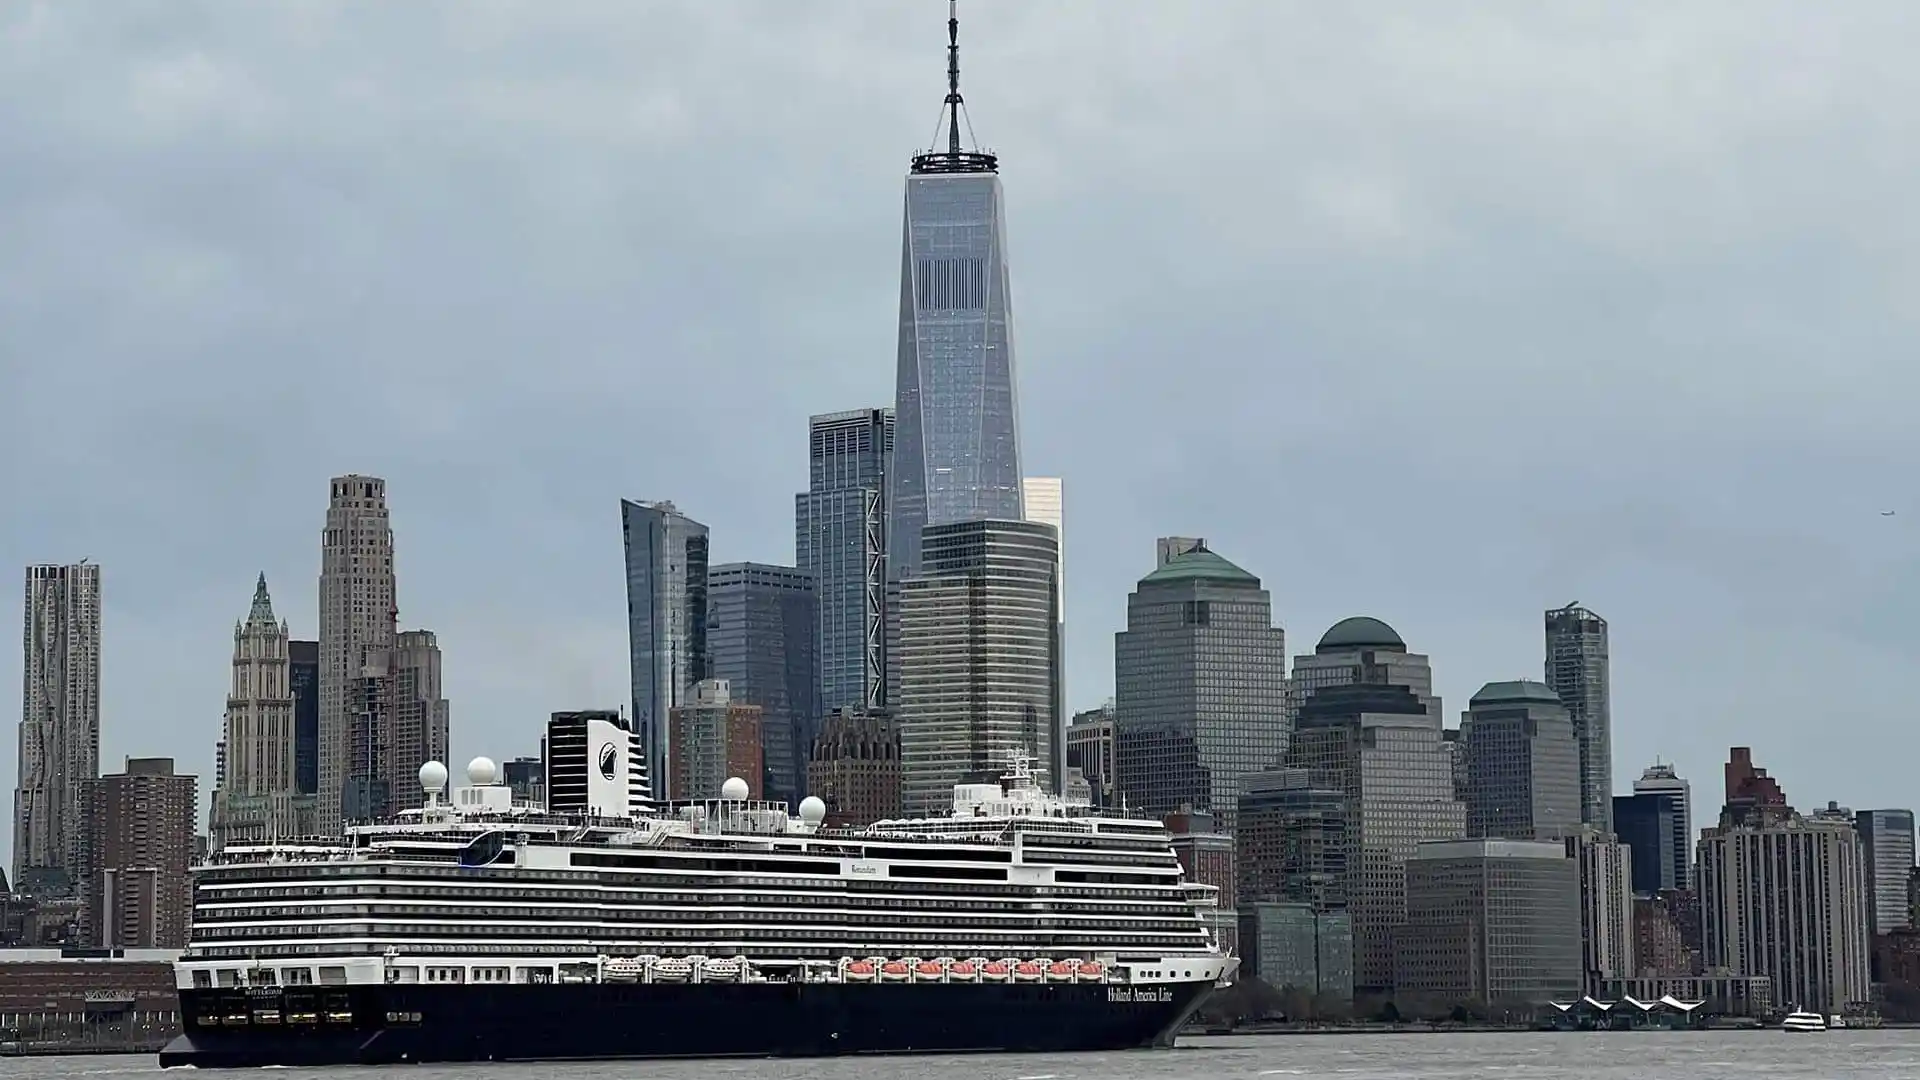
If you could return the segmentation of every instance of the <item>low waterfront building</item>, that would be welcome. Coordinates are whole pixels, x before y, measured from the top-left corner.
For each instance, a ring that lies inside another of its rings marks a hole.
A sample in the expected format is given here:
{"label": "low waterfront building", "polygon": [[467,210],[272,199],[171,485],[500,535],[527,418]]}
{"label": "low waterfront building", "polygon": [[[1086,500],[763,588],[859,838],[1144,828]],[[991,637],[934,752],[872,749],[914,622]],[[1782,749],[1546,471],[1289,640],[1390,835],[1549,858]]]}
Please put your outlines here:
{"label": "low waterfront building", "polygon": [[1669,996],[1685,1001],[1703,1002],[1701,1011],[1710,1016],[1770,1018],[1775,1010],[1772,980],[1765,976],[1744,976],[1721,972],[1692,976],[1651,976],[1605,980],[1602,985],[1603,997],[1613,999],[1631,997],[1645,1002]]}
{"label": "low waterfront building", "polygon": [[1293,902],[1243,902],[1239,912],[1239,942],[1246,974],[1278,990],[1294,989],[1319,1000],[1348,1006],[1353,998],[1353,943],[1351,918],[1345,910],[1316,911],[1312,904]]}
{"label": "low waterfront building", "polygon": [[1405,865],[1406,922],[1395,931],[1395,993],[1425,994],[1453,1001],[1475,1000],[1510,1009],[1577,997],[1582,987],[1579,870],[1560,842],[1475,839],[1422,843]]}
{"label": "low waterfront building", "polygon": [[17,948],[0,950],[0,1042],[13,1043],[21,1053],[135,1052],[154,1053],[181,1030],[173,966],[178,950],[152,949],[97,950]]}

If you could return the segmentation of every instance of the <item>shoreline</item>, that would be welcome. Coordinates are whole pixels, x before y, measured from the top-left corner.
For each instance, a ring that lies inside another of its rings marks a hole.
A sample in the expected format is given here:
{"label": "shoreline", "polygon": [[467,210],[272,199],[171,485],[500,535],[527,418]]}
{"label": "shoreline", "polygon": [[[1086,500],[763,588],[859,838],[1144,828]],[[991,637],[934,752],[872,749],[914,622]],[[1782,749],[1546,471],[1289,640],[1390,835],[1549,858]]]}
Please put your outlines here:
{"label": "shoreline", "polygon": [[[1776,1032],[1782,1030],[1777,1025],[1731,1018],[1727,1022],[1710,1023],[1697,1027],[1667,1027],[1651,1026],[1622,1029],[1565,1029],[1528,1024],[1464,1023],[1440,1023],[1270,1024],[1200,1027],[1191,1027],[1178,1033],[1180,1038],[1200,1037],[1381,1035],[1454,1034],[1513,1034],[1522,1033],[1567,1034],[1677,1033],[1741,1031]],[[1920,1022],[1884,1022],[1879,1025],[1828,1029],[1833,1032],[1920,1029]]]}

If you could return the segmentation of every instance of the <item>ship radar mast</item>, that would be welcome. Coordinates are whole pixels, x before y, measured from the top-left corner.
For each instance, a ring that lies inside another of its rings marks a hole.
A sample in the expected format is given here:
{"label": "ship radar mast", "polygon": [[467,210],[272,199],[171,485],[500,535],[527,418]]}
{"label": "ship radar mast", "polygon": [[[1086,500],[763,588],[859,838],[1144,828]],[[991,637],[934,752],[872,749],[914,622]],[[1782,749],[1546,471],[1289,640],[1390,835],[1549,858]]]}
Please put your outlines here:
{"label": "ship radar mast", "polygon": [[[949,0],[949,36],[947,73],[948,91],[943,103],[940,120],[936,125],[933,147],[912,157],[912,174],[997,173],[997,155],[976,145],[973,150],[962,149],[960,128],[964,122],[971,137],[972,131],[959,87],[959,65],[957,0]],[[946,127],[947,136],[945,150],[940,149],[938,136],[941,125]]]}

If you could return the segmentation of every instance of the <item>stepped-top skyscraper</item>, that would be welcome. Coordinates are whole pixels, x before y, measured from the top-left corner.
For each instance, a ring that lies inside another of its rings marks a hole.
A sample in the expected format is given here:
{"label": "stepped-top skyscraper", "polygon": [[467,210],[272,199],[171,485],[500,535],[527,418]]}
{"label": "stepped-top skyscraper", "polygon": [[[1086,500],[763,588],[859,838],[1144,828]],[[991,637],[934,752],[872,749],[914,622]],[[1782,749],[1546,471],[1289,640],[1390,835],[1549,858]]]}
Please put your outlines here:
{"label": "stepped-top skyscraper", "polygon": [[360,707],[355,693],[371,660],[382,661],[395,642],[397,610],[393,538],[383,479],[364,475],[343,475],[330,480],[330,500],[324,527],[319,595],[320,656],[317,827],[329,835],[341,827],[350,789],[371,784],[369,758],[376,754],[372,745],[355,754],[357,744],[377,744],[378,716]]}
{"label": "stepped-top skyscraper", "polygon": [[72,565],[34,565],[25,569],[22,710],[19,738],[12,885],[21,893],[48,896],[75,896],[87,834],[84,784],[99,776],[101,605],[100,566],[85,561]]}
{"label": "stepped-top skyscraper", "polygon": [[943,109],[946,143],[913,156],[905,193],[894,460],[889,511],[889,574],[904,579],[921,567],[921,533],[925,526],[986,519],[1023,521],[1022,475],[1017,435],[1016,370],[1002,190],[996,155],[983,149],[963,150],[960,130],[967,121],[959,88],[957,18],[949,9],[948,92]]}

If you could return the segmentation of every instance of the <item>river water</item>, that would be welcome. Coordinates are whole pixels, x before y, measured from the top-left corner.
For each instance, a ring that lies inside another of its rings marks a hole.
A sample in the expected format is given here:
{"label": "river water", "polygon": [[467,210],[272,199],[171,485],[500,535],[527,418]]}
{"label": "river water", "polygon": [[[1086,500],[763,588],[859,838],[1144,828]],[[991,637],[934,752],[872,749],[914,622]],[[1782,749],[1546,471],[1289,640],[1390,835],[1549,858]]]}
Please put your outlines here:
{"label": "river water", "polygon": [[[406,1080],[805,1080],[946,1080],[1222,1080],[1336,1077],[1353,1080],[1920,1080],[1920,1031],[1881,1030],[1791,1034],[1776,1031],[1493,1034],[1311,1035],[1183,1038],[1178,1049],[1083,1055],[1002,1055],[801,1060],[743,1060],[540,1065],[404,1066]],[[0,1080],[86,1080],[160,1073],[151,1057],[0,1058]],[[302,1075],[367,1074],[365,1069],[302,1069]]]}

